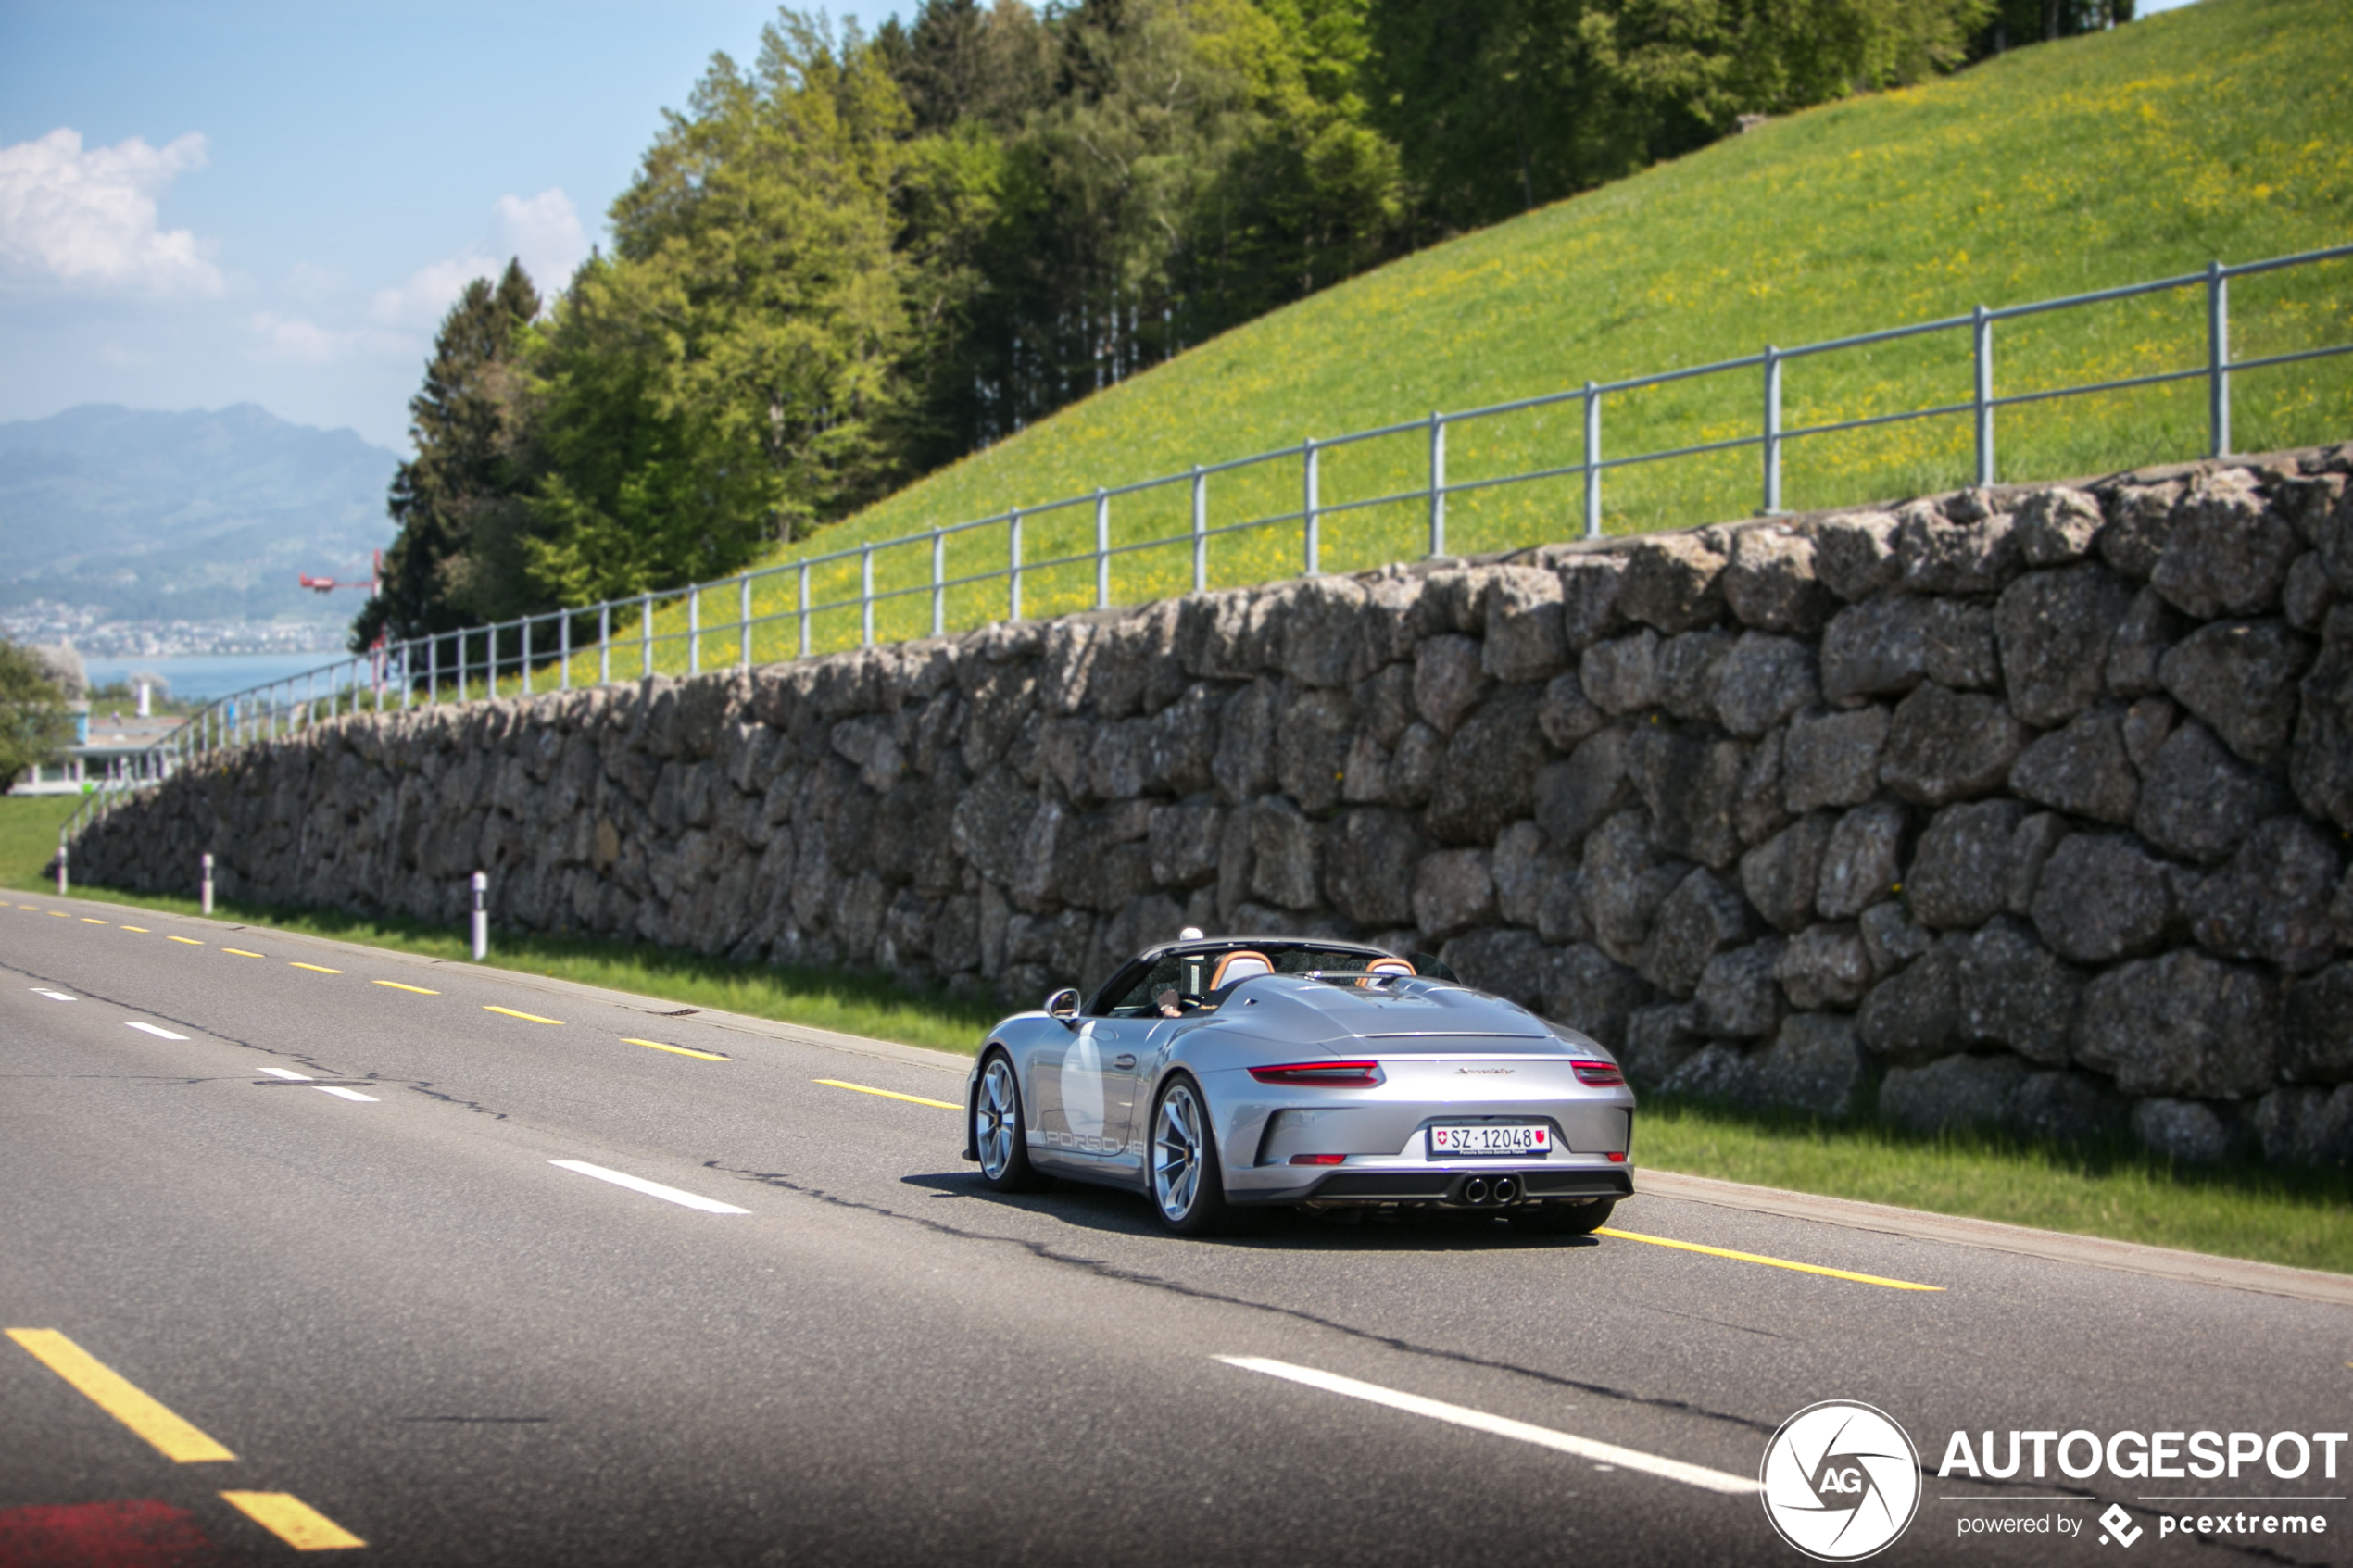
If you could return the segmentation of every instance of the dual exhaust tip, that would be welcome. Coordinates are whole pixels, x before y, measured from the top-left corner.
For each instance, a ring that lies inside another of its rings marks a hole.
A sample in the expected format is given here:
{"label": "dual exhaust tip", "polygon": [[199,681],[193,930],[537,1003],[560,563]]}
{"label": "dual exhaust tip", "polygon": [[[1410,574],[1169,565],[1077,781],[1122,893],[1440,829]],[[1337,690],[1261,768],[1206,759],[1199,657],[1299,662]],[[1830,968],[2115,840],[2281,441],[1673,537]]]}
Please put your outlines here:
{"label": "dual exhaust tip", "polygon": [[1505,1175],[1491,1178],[1473,1176],[1465,1182],[1460,1191],[1461,1200],[1468,1205],[1479,1207],[1510,1205],[1518,1201],[1522,1196],[1520,1185],[1516,1177]]}

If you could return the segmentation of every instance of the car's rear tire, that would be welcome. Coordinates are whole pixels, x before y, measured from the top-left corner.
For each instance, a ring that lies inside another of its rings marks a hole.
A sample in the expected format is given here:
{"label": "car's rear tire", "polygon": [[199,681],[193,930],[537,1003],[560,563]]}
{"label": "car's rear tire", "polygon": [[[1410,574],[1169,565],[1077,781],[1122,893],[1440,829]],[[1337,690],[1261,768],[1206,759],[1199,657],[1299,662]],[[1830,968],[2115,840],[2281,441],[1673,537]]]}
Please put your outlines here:
{"label": "car's rear tire", "polygon": [[998,1049],[986,1058],[969,1112],[971,1140],[979,1159],[981,1178],[992,1189],[1002,1192],[1032,1191],[1045,1185],[1048,1179],[1033,1169],[1026,1151],[1026,1124],[1021,1109],[1018,1079],[1009,1056]]}
{"label": "car's rear tire", "polygon": [[1214,1235],[1229,1227],[1235,1216],[1223,1189],[1222,1168],[1205,1100],[1195,1081],[1180,1073],[1164,1086],[1153,1106],[1148,1150],[1150,1194],[1162,1223],[1175,1234],[1196,1236]]}
{"label": "car's rear tire", "polygon": [[1579,1204],[1549,1202],[1515,1210],[1506,1215],[1514,1230],[1542,1235],[1588,1235],[1607,1223],[1615,1210],[1616,1198],[1601,1198]]}

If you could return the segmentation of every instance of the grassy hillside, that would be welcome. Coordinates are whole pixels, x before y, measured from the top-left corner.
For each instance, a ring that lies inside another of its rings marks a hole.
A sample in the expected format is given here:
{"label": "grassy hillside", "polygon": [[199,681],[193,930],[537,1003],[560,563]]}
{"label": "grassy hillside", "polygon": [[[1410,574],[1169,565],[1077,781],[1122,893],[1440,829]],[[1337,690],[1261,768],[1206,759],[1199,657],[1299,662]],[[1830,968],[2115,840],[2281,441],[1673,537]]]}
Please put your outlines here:
{"label": "grassy hillside", "polygon": [[[916,484],[778,558],[837,549],[1334,433],[1885,326],[2345,243],[2353,236],[2353,42],[2341,0],[2208,0],[2108,33],[2018,51],[1949,80],[1797,114],[1673,164],[1416,255],[1239,329]],[[2101,470],[2204,451],[2205,388],[2194,383],[2008,409],[1998,420],[2001,475],[2020,479]],[[2194,291],[2002,325],[1995,343],[1998,393],[2203,364],[2204,295]],[[1961,417],[1793,443],[1785,457],[1784,505],[1801,508],[1908,495],[1969,481],[1970,424]],[[1787,425],[1963,401],[1971,383],[1966,332],[1792,364],[1783,394]],[[1612,533],[1741,517],[1758,507],[1758,454],[1746,449],[1607,474],[1604,516]],[[1759,378],[1749,372],[1618,397],[1606,404],[1603,449],[1613,456],[1755,433],[1761,412]],[[2233,351],[2240,358],[2353,337],[2353,261],[2233,285]],[[2236,377],[2235,445],[2250,452],[2353,433],[2353,362],[2338,359]],[[1581,533],[1581,488],[1574,478],[1453,498],[1449,549],[1466,554]],[[1582,419],[1572,404],[1453,429],[1448,475],[1454,482],[1580,460]],[[1326,505],[1424,484],[1428,439],[1417,431],[1326,456],[1321,483]],[[1423,553],[1427,513],[1418,499],[1327,521],[1323,564],[1344,571]],[[1296,458],[1212,482],[1212,525],[1298,508],[1302,474]],[[1214,541],[1213,584],[1265,580],[1299,570],[1294,524]],[[1190,586],[1183,547],[1120,558],[1114,596],[1130,602]],[[1183,531],[1189,500],[1180,486],[1114,505],[1117,540]],[[1027,560],[1092,548],[1091,506],[1027,520]],[[1092,603],[1090,566],[1034,574],[1024,608],[1038,616]],[[1001,525],[951,542],[949,576],[1002,567]],[[1001,582],[952,592],[950,625],[971,625],[1006,613]],[[926,582],[927,546],[879,555],[878,586]],[[880,632],[902,636],[929,623],[925,595],[887,608]],[[854,560],[816,572],[815,603],[856,595]],[[854,610],[819,618],[818,647],[856,641]],[[762,584],[761,614],[796,608],[790,573]],[[762,628],[758,658],[787,656],[793,627]],[[706,662],[736,658],[733,632],[706,642]],[[705,624],[736,617],[732,593],[704,606]]]}

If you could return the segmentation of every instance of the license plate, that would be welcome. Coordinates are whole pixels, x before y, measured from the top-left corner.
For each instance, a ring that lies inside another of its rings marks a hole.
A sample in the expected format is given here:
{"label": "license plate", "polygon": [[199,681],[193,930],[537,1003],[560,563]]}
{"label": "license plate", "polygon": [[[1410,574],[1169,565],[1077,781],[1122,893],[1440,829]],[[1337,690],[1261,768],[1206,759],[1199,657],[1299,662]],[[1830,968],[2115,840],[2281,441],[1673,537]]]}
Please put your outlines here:
{"label": "license plate", "polygon": [[1431,1159],[1498,1156],[1546,1158],[1553,1148],[1548,1125],[1481,1123],[1438,1125],[1428,1129],[1428,1152]]}

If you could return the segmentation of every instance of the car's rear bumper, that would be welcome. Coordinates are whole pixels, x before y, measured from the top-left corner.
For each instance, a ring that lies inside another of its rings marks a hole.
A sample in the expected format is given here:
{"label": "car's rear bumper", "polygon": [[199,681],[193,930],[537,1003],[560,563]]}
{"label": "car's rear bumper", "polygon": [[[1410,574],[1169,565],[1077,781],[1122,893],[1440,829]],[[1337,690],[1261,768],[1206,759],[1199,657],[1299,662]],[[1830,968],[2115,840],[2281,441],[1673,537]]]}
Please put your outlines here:
{"label": "car's rear bumper", "polygon": [[[1635,1191],[1630,1166],[1579,1160],[1535,1163],[1488,1161],[1443,1166],[1397,1164],[1353,1167],[1266,1167],[1227,1173],[1227,1197],[1235,1204],[1397,1205],[1476,1208],[1492,1207],[1491,1195],[1499,1179],[1509,1178],[1516,1193],[1506,1203],[1629,1197]],[[1484,1184],[1475,1196],[1465,1191],[1473,1181]]]}

